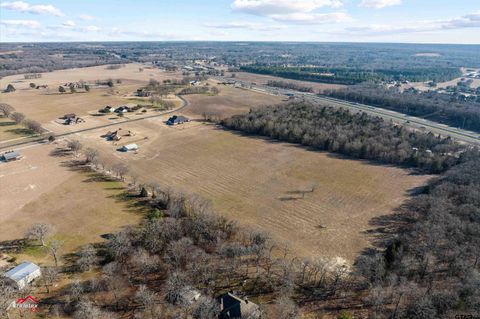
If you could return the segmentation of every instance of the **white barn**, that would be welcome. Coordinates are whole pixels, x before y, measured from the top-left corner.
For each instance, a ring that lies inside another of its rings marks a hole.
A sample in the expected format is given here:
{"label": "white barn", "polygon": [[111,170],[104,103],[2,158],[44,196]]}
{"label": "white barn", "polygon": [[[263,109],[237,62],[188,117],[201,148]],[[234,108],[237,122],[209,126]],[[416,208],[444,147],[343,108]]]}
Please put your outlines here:
{"label": "white barn", "polygon": [[4,276],[12,280],[16,284],[19,289],[22,289],[30,283],[35,279],[41,276],[41,270],[39,266],[30,262],[24,262],[19,265],[5,273]]}

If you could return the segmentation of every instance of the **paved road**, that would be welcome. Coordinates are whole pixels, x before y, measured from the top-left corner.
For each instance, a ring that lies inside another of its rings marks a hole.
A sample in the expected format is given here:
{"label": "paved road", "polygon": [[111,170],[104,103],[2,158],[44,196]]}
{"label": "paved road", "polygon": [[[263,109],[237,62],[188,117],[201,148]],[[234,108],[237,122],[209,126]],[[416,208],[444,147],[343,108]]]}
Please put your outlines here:
{"label": "paved road", "polygon": [[[128,119],[123,121],[96,126],[58,134],[55,134],[56,137],[63,137],[83,132],[119,125],[126,123],[135,122],[153,118],[160,117],[172,113],[177,112],[184,108],[188,105],[188,101],[182,97],[178,96],[181,101],[181,106],[175,109],[151,115],[133,119]],[[0,141],[0,151],[10,150],[11,149],[19,146],[37,143],[45,140],[46,138],[45,136],[41,136],[33,139],[27,137],[25,140],[12,143],[8,143],[4,144]]]}
{"label": "paved road", "polygon": [[311,93],[305,93],[286,89],[271,87],[264,85],[253,84],[246,81],[239,81],[235,79],[220,77],[215,77],[216,81],[225,82],[234,80],[245,88],[259,92],[276,95],[294,96],[312,102],[324,103],[336,107],[343,107],[355,111],[361,111],[374,116],[380,116],[386,120],[390,120],[398,124],[422,130],[427,131],[444,136],[449,136],[457,140],[474,145],[480,145],[480,133],[472,132],[449,126],[417,117],[410,116],[397,112],[381,108],[371,106],[318,95]]}

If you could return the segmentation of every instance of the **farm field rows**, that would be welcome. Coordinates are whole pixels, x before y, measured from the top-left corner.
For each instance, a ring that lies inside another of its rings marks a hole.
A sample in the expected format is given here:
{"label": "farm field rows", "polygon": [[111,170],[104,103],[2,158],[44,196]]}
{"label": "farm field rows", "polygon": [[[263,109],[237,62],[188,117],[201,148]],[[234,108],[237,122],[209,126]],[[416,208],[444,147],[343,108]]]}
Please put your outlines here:
{"label": "farm field rows", "polygon": [[[314,152],[290,144],[274,142],[265,139],[245,137],[219,128],[213,125],[192,122],[176,127],[166,127],[160,119],[153,119],[141,123],[129,124],[128,128],[142,135],[149,135],[148,141],[141,143],[137,154],[116,152],[114,146],[98,137],[103,133],[96,131],[80,137],[84,144],[91,145],[112,161],[128,162],[131,172],[146,182],[155,182],[182,192],[199,194],[211,201],[215,209],[223,215],[238,221],[242,225],[252,229],[260,229],[266,231],[282,245],[287,244],[296,256],[318,256],[339,257],[352,261],[359,252],[369,246],[369,237],[364,233],[373,227],[368,224],[373,218],[390,213],[408,196],[409,191],[425,183],[429,176],[414,175],[403,169],[374,165],[359,161],[339,158],[325,153]],[[318,183],[318,188],[312,193],[307,193],[303,199],[300,191],[309,189],[313,183]]]}
{"label": "farm field rows", "polygon": [[[288,144],[244,136],[198,121],[204,112],[213,112],[223,117],[245,112],[252,108],[281,102],[281,97],[225,86],[219,86],[219,95],[185,95],[188,105],[177,114],[189,116],[192,121],[186,124],[169,127],[164,124],[169,115],[71,135],[68,139],[79,139],[87,147],[96,148],[109,163],[126,163],[132,173],[145,182],[156,182],[182,192],[199,194],[211,201],[215,210],[249,228],[265,230],[282,245],[287,245],[296,256],[317,256],[340,257],[352,262],[358,253],[370,245],[370,238],[364,233],[373,227],[369,223],[373,218],[390,213],[406,199],[410,190],[425,183],[429,176],[413,175],[407,170],[340,158]],[[22,202],[9,201],[9,214],[3,216],[10,226],[5,239],[17,238],[24,230],[26,221],[37,215],[49,219],[58,219],[62,211],[69,210],[70,218],[64,219],[58,227],[64,230],[72,225],[91,230],[94,225],[83,218],[91,212],[109,222],[112,231],[122,224],[116,216],[124,211],[124,206],[112,199],[110,190],[102,190],[61,166],[61,159],[48,157],[51,146],[44,145],[25,150],[26,158],[1,169],[10,171],[13,164],[21,171],[37,166],[36,161],[49,161],[48,165],[39,170],[14,177],[8,183],[20,183],[17,188],[21,190],[30,173],[39,175],[31,176],[37,196],[21,196]],[[65,126],[54,123],[53,119],[65,113],[76,112],[82,115],[105,105],[125,103],[125,97],[148,80],[148,71],[138,72],[138,65],[128,65],[118,70],[107,70],[103,67],[88,68],[77,73],[73,70],[57,71],[47,74],[41,81],[49,79],[55,83],[108,77],[94,72],[119,72],[114,78],[122,78],[123,82],[114,88],[120,93],[114,95],[106,94],[106,89],[95,89],[88,93],[43,95],[36,90],[20,89],[8,96],[7,102],[31,118],[41,121],[50,131],[57,133],[104,124],[107,117],[88,117],[87,122],[73,126]],[[120,128],[125,131],[131,130],[134,135],[113,143],[105,140],[101,135]],[[116,150],[127,143],[137,143],[141,149],[136,153],[121,153]],[[79,185],[77,202],[68,201],[68,196],[61,196],[66,188],[73,192],[75,182]],[[98,237],[99,229],[94,229],[93,236],[79,237],[79,242]],[[155,69],[157,79],[171,78],[172,74],[162,73]],[[55,211],[45,211],[43,204],[58,207]],[[314,184],[319,184],[314,192],[300,193],[310,188]],[[43,152],[41,156],[29,155],[30,152]],[[5,202],[14,194],[3,194]],[[53,179],[47,182],[45,178],[50,175]],[[40,183],[49,183],[43,189]],[[128,217],[125,222],[136,219]]]}

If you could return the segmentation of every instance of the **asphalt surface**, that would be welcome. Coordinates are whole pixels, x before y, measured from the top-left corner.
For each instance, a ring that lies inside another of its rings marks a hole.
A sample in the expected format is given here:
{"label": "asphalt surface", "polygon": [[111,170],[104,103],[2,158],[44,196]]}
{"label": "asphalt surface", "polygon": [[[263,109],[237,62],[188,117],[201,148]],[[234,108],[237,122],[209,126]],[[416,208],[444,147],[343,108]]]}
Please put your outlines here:
{"label": "asphalt surface", "polygon": [[391,121],[397,124],[423,131],[430,132],[446,137],[448,136],[456,140],[473,145],[480,145],[480,133],[473,132],[435,122],[425,119],[408,115],[401,113],[373,106],[346,101],[325,96],[317,95],[313,93],[304,93],[293,90],[271,87],[264,85],[253,84],[249,82],[236,80],[231,78],[215,77],[216,80],[222,82],[235,81],[241,84],[243,88],[274,95],[283,95],[287,97],[292,96],[303,99],[310,102],[326,104],[330,106],[347,108],[353,111],[364,112],[373,116],[379,116],[386,120]]}

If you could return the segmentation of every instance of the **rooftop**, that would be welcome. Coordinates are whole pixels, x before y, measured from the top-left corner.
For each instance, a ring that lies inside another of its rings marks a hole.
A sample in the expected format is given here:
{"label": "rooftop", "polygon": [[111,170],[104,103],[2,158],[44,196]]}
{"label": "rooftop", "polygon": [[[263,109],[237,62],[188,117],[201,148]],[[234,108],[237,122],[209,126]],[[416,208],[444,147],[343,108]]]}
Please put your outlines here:
{"label": "rooftop", "polygon": [[21,280],[40,269],[40,267],[30,262],[23,262],[23,263],[5,273],[5,277],[7,277],[17,282]]}

